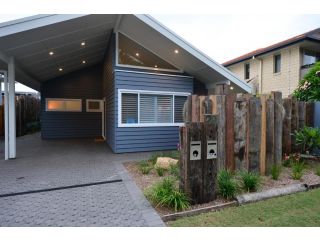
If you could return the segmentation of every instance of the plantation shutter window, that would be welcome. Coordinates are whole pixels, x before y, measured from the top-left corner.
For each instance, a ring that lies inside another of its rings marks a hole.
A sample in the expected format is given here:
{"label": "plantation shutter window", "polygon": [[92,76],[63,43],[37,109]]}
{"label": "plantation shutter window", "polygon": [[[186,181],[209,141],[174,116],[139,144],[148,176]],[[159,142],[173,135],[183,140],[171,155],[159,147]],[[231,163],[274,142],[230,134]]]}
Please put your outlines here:
{"label": "plantation shutter window", "polygon": [[156,123],[156,96],[145,94],[140,94],[140,123]]}
{"label": "plantation shutter window", "polygon": [[121,105],[122,111],[121,115],[122,113],[121,119],[122,117],[122,123],[129,124],[133,124],[138,123],[138,94],[127,93],[123,93],[122,96],[122,107]]}
{"label": "plantation shutter window", "polygon": [[163,96],[157,96],[157,123],[172,123],[173,121],[173,105],[172,96],[167,96],[161,95]]}
{"label": "plantation shutter window", "polygon": [[141,94],[140,97],[140,123],[172,123],[173,109],[172,104],[172,96],[159,95]]}
{"label": "plantation shutter window", "polygon": [[131,90],[119,90],[120,101],[119,105],[121,108],[119,111],[119,127],[131,127],[138,126],[136,127],[155,126],[180,126],[184,123],[183,120],[183,111],[184,105],[187,99],[188,93],[173,93],[159,92],[159,94],[155,91],[151,92],[147,91]]}
{"label": "plantation shutter window", "polygon": [[175,96],[174,101],[174,118],[175,116],[174,122],[177,123],[183,123],[183,109],[184,105],[187,100],[187,97],[185,96]]}

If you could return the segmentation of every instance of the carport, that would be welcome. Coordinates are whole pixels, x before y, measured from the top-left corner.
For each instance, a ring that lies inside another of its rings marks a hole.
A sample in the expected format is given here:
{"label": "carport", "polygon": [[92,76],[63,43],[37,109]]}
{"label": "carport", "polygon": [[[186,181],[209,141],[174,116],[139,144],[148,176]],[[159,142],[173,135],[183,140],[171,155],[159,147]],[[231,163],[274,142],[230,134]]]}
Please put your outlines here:
{"label": "carport", "polygon": [[[113,34],[120,32],[172,65],[186,74],[198,80],[208,91],[213,89],[219,84],[225,84],[232,85],[233,91],[250,92],[251,88],[244,82],[238,79],[235,75],[195,48],[148,15],[137,15],[106,14],[102,15],[37,15],[0,24],[0,68],[4,76],[5,92],[5,159],[16,158],[15,120],[14,97],[15,91],[14,82],[19,82],[38,91],[49,80],[64,76],[103,62],[105,57],[109,41]],[[115,118],[111,128],[109,140],[115,135],[116,129]],[[119,76],[124,72],[131,74],[133,72],[123,69],[116,69]],[[117,93],[108,95],[113,96],[108,100],[116,102]],[[102,118],[103,129],[108,125]],[[113,143],[107,143],[111,146],[117,144],[112,138]],[[169,76],[170,74],[159,73],[158,76],[162,75]],[[179,57],[177,57],[177,49],[179,49]],[[144,71],[137,71],[138,75]],[[123,128],[125,135],[127,129]],[[149,74],[158,75],[153,72]],[[128,128],[129,131],[135,128]],[[144,139],[144,136],[137,136]],[[179,85],[183,85],[182,80]]]}

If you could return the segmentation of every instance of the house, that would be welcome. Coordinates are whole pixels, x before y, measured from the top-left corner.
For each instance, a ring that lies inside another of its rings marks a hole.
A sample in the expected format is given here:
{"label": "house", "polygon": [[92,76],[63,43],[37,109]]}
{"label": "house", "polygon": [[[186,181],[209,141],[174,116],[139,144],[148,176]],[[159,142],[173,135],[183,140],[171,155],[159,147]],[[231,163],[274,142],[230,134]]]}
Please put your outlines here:
{"label": "house", "polygon": [[257,93],[268,93],[271,91],[281,91],[285,97],[293,93],[299,82],[314,63],[320,60],[320,28],[316,29],[277,43],[270,46],[253,51],[223,63],[224,66],[234,73],[241,79],[248,83],[253,87],[253,91]]}
{"label": "house", "polygon": [[[227,84],[236,92],[251,92],[251,87],[242,81],[231,72],[185,41],[149,15],[129,15],[110,14],[106,15],[39,15],[0,24],[0,69],[7,71],[7,86],[18,81],[41,92],[41,135],[43,139],[86,138],[103,137],[114,153],[175,149],[179,140],[178,128],[183,124],[182,113],[185,100],[189,94],[204,94],[215,89],[219,84]],[[11,100],[14,89],[6,87],[6,92],[9,99],[8,104],[7,152],[9,158],[15,158],[15,140],[14,111]]]}

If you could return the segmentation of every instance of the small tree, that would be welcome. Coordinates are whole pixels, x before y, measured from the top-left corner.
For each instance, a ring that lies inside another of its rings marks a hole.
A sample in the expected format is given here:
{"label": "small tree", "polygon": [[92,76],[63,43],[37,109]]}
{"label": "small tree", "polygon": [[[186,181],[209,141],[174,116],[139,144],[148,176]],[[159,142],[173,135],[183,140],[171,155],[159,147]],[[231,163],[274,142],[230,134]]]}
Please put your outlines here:
{"label": "small tree", "polygon": [[299,83],[298,87],[294,92],[293,94],[298,100],[303,101],[320,101],[320,77],[316,74],[320,69],[320,62],[317,62],[309,71]]}

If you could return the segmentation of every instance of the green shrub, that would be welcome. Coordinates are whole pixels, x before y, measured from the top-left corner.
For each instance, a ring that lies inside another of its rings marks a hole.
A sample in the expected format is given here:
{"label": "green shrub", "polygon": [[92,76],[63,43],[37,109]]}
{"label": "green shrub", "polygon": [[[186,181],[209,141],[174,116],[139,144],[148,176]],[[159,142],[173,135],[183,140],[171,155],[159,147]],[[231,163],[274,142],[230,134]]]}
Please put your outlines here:
{"label": "green shrub", "polygon": [[320,166],[318,166],[317,168],[316,166],[315,174],[319,176],[320,176]]}
{"label": "green shrub", "polygon": [[180,172],[179,165],[177,164],[170,164],[169,168],[169,172],[171,176],[172,175],[177,178],[181,177],[180,176]]}
{"label": "green shrub", "polygon": [[160,177],[163,176],[166,169],[165,169],[161,167],[156,167],[155,169],[159,177],[160,175]]}
{"label": "green shrub", "polygon": [[320,147],[320,129],[318,128],[309,127],[305,127],[297,131],[297,129],[294,134],[296,142],[296,144],[302,147],[302,151],[304,152],[311,151],[315,149]]}
{"label": "green shrub", "polygon": [[320,81],[320,77],[316,74],[318,70],[319,72],[320,70],[320,61],[316,63],[315,63],[313,67],[311,67],[307,74],[306,74],[302,80],[300,80],[297,89],[295,90],[293,95],[299,100],[302,101],[320,101],[320,87],[319,89]]}
{"label": "green shrub", "polygon": [[218,187],[218,191],[221,196],[227,199],[231,199],[235,197],[237,190],[237,185],[235,181],[231,172],[227,170],[221,170],[218,174],[217,179]]}
{"label": "green shrub", "polygon": [[172,208],[176,211],[180,210],[184,210],[190,207],[190,201],[187,195],[176,187],[175,182],[175,180],[171,178],[165,178],[160,182],[156,184],[149,189],[145,192],[146,197],[152,201],[157,206],[162,206]]}
{"label": "green shrub", "polygon": [[300,180],[303,175],[304,166],[304,162],[297,161],[292,164],[292,178],[296,180]]}
{"label": "green shrub", "polygon": [[260,175],[258,173],[252,172],[244,171],[240,173],[242,184],[243,189],[249,192],[256,191],[260,185],[261,181]]}
{"label": "green shrub", "polygon": [[139,169],[142,174],[150,174],[148,173],[152,170],[152,166],[149,165],[148,161],[142,160],[143,161],[139,161],[138,166]]}
{"label": "green shrub", "polygon": [[278,180],[279,176],[280,176],[281,170],[282,170],[280,165],[274,164],[271,168],[271,175],[273,180]]}

